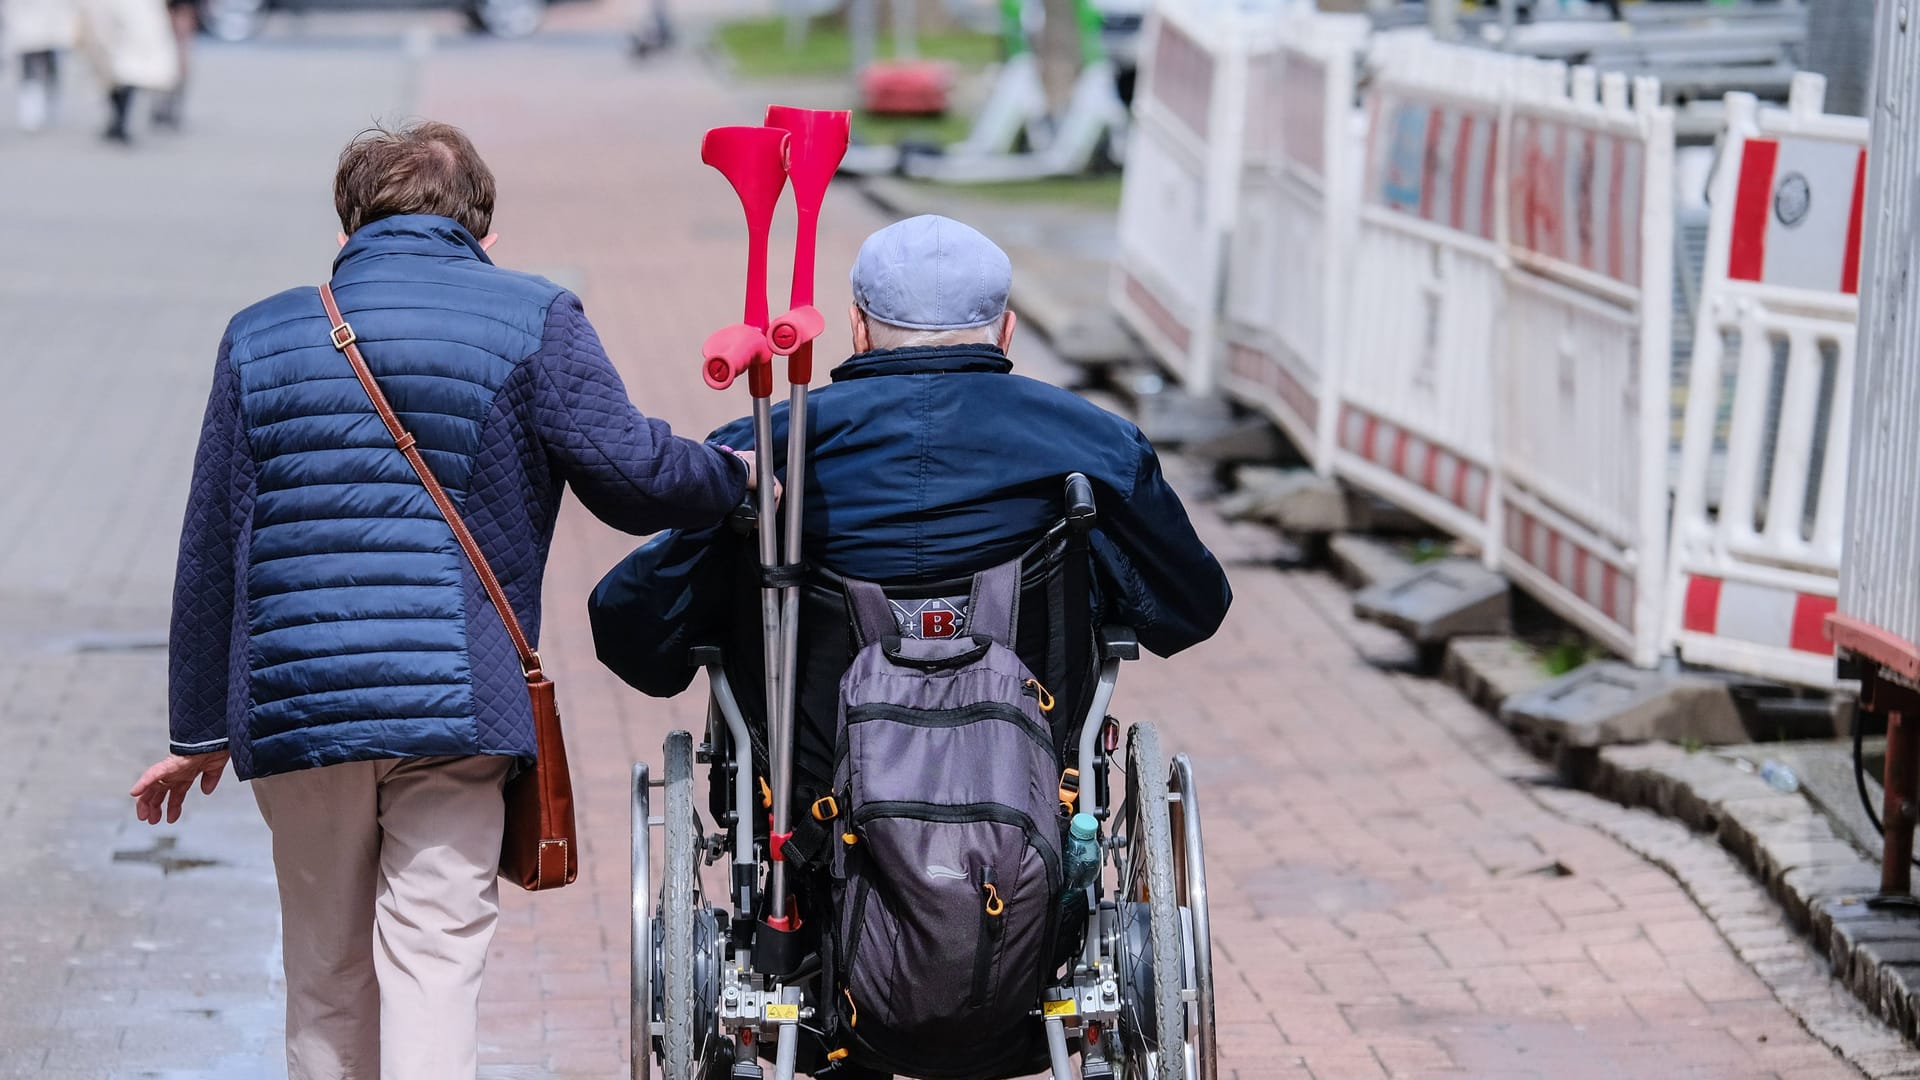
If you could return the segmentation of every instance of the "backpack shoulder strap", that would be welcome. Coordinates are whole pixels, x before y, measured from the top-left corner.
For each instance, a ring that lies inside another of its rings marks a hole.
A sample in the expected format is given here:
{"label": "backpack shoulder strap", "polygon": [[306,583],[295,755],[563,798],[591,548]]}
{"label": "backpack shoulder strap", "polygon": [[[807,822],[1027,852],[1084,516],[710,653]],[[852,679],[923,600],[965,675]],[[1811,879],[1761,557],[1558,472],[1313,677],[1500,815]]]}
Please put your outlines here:
{"label": "backpack shoulder strap", "polygon": [[974,575],[966,625],[969,636],[988,638],[1010,649],[1015,649],[1019,618],[1020,562],[1018,558],[980,572]]}
{"label": "backpack shoulder strap", "polygon": [[844,577],[843,584],[847,600],[849,620],[853,630],[856,648],[860,648],[899,632],[891,607],[883,589],[876,584]]}

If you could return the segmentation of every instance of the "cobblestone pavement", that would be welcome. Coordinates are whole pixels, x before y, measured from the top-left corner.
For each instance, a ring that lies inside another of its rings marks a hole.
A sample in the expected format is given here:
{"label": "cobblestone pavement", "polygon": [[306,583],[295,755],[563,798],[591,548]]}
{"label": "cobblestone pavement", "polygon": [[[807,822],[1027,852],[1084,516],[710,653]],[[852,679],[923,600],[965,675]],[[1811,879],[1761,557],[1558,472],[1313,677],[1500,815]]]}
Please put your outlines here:
{"label": "cobblestone pavement", "polygon": [[[0,397],[0,459],[13,463],[0,502],[0,836],[13,854],[0,874],[0,1076],[273,1077],[278,1065],[277,922],[263,826],[237,785],[193,804],[182,826],[149,831],[133,822],[123,791],[163,738],[165,602],[188,460],[220,327],[230,312],[265,292],[323,276],[333,245],[326,185],[338,143],[374,116],[431,115],[466,124],[500,175],[499,259],[577,288],[642,407],[696,434],[734,415],[744,399],[705,391],[688,362],[706,331],[735,318],[740,225],[723,184],[696,161],[697,134],[710,124],[753,121],[764,93],[718,82],[690,56],[635,66],[593,8],[541,42],[514,45],[456,40],[427,52],[402,47],[390,21],[309,24],[262,44],[203,53],[191,133],[123,154],[94,145],[84,100],[66,129],[29,142],[0,131],[0,337],[10,393]],[[1263,540],[1196,513],[1229,561],[1239,599],[1219,640],[1172,661],[1146,660],[1125,672],[1117,710],[1124,720],[1152,718],[1196,762],[1207,816],[1224,1066],[1238,1077],[1842,1077],[1855,1073],[1803,1030],[1673,879],[1604,833],[1540,801],[1503,735],[1447,688],[1383,669],[1399,644],[1350,620],[1343,590],[1321,575],[1272,570]],[[484,1000],[485,1077],[614,1077],[625,1070],[628,763],[657,757],[665,731],[701,720],[698,694],[661,704],[628,693],[594,664],[580,599],[599,573],[632,545],[569,505],[553,552],[544,653],[562,689],[586,845],[582,883],[549,897],[509,893]],[[844,192],[829,205],[822,254],[823,308],[845,304],[842,267],[877,216]],[[1044,375],[1046,356],[1030,346],[1019,357]],[[845,330],[834,325],[825,352],[845,349]]]}

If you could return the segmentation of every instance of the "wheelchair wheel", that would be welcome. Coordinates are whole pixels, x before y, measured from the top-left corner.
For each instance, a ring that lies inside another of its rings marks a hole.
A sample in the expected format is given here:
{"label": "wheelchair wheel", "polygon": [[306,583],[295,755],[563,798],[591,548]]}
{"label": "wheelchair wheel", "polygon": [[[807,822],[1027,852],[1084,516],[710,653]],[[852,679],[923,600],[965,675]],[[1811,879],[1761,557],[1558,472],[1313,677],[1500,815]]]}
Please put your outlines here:
{"label": "wheelchair wheel", "polygon": [[703,1080],[715,1034],[720,941],[715,915],[703,896],[699,873],[699,856],[705,834],[693,802],[693,747],[690,733],[675,730],[666,738],[664,775],[665,797],[664,819],[666,846],[657,949],[660,955],[662,1032],[659,1047],[666,1080]]}
{"label": "wheelchair wheel", "polygon": [[1120,932],[1121,977],[1124,985],[1122,1027],[1125,1045],[1122,1061],[1127,1079],[1188,1080],[1183,989],[1186,961],[1176,879],[1176,866],[1168,796],[1168,767],[1154,725],[1145,722],[1134,725],[1129,733],[1127,793],[1123,816],[1127,849],[1121,861]]}
{"label": "wheelchair wheel", "polygon": [[650,879],[651,842],[650,773],[647,763],[638,762],[632,768],[631,903],[630,975],[631,985],[630,1031],[630,1080],[650,1080],[652,1053],[651,1023],[653,1014],[654,922],[651,912],[652,898]]}
{"label": "wheelchair wheel", "polygon": [[1175,840],[1176,883],[1180,907],[1187,921],[1189,954],[1187,968],[1188,984],[1194,988],[1193,1013],[1194,1052],[1190,1058],[1191,1080],[1215,1080],[1217,1069],[1215,1002],[1203,838],[1200,813],[1191,763],[1185,753],[1174,757],[1170,777],[1170,820]]}

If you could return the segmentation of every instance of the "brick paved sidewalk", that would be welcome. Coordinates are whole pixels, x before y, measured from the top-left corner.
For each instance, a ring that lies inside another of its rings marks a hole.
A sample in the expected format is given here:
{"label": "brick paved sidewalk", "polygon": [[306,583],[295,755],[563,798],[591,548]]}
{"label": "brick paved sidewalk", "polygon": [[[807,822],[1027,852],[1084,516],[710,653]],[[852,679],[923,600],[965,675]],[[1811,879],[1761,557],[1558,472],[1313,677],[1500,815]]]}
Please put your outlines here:
{"label": "brick paved sidewalk", "polygon": [[[1374,666],[1400,646],[1348,618],[1346,594],[1326,578],[1264,566],[1260,537],[1230,531],[1196,505],[1201,525],[1231,560],[1238,602],[1220,639],[1184,656],[1129,666],[1115,710],[1124,720],[1151,719],[1196,762],[1207,820],[1225,1074],[1264,1077],[1841,1077],[1855,1074],[1799,1028],[1673,880],[1602,834],[1550,812],[1512,772],[1511,743],[1449,689]],[[29,369],[44,409],[0,398],[0,456],[42,464],[0,498],[0,640],[41,644],[49,619],[76,645],[149,645],[164,626],[165,586],[191,436],[221,321],[254,294],[324,274],[326,159],[367,115],[407,111],[466,124],[500,175],[499,260],[577,287],[640,405],[696,435],[735,414],[745,399],[706,392],[689,363],[706,331],[736,318],[740,223],[722,182],[696,162],[697,135],[711,124],[754,122],[763,94],[720,85],[689,57],[636,67],[611,39],[584,35],[515,46],[459,42],[409,73],[401,56],[273,47],[216,54],[207,78],[241,95],[266,64],[298,92],[213,111],[196,161],[137,165],[181,185],[96,228],[89,201],[138,196],[77,141],[31,151],[36,210],[0,203],[0,234],[26,237],[29,269],[0,267],[0,329],[54,360]],[[175,831],[139,831],[123,805],[126,781],[160,741],[163,660],[155,648],[95,653],[68,648],[0,659],[0,724],[16,753],[0,760],[0,833],[24,858],[0,872],[0,1075],[276,1076],[275,926],[262,829],[243,790],[222,791]],[[632,546],[569,503],[553,553],[543,651],[561,685],[587,846],[582,884],[547,897],[509,894],[484,1001],[486,1077],[610,1077],[626,1067],[628,765],[657,758],[664,732],[702,719],[698,692],[664,704],[630,694],[594,663],[581,600],[597,575]],[[822,308],[845,305],[844,267],[875,214],[848,194],[829,205],[821,264]],[[268,153],[246,146],[247,117],[270,108],[292,109],[299,120]],[[143,274],[95,264],[116,245],[132,245]],[[828,354],[845,349],[845,330],[831,319]],[[1016,358],[1045,375],[1045,356],[1030,348]],[[88,409],[86,425],[62,423],[61,409]],[[222,239],[178,248],[180,232]]]}

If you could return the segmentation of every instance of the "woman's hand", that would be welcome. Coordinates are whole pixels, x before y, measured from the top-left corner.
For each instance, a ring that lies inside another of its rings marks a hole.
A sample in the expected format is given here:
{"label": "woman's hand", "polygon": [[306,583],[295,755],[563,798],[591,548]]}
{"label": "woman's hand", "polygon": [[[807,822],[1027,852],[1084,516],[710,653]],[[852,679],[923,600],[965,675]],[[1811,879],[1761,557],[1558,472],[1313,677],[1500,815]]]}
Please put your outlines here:
{"label": "woman's hand", "polygon": [[185,797],[197,778],[203,794],[210,794],[216,787],[228,763],[229,755],[226,750],[190,756],[171,755],[147,768],[129,793],[136,800],[136,816],[140,821],[150,824],[159,824],[163,800],[166,807],[166,821],[173,824],[180,818]]}

